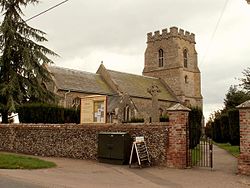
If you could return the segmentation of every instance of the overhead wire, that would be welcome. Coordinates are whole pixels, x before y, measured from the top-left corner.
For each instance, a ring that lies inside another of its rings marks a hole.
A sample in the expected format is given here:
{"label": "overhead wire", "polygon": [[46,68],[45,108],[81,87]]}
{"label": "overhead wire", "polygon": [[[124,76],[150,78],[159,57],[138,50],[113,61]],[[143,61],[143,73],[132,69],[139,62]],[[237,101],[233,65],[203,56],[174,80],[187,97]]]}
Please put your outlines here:
{"label": "overhead wire", "polygon": [[67,2],[68,1],[70,0],[65,0],[47,9],[46,10],[39,13],[35,15],[30,18],[29,18],[26,20],[24,21],[27,22],[41,15],[46,13],[46,12],[50,11],[55,8]]}
{"label": "overhead wire", "polygon": [[207,48],[201,61],[200,65],[204,62],[210,49],[212,43],[214,39],[220,24],[224,14],[227,6],[230,0],[226,0],[224,4],[223,8],[216,24],[213,32],[211,36],[210,41]]}

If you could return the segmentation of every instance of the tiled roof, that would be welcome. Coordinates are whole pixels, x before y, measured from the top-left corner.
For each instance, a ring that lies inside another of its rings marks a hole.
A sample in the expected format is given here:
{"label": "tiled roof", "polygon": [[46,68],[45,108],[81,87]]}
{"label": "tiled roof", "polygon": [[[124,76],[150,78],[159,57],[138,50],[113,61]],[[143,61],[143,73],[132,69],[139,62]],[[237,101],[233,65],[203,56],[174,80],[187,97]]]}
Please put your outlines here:
{"label": "tiled roof", "polygon": [[237,106],[237,108],[241,109],[242,108],[250,108],[250,100],[249,100],[247,101],[246,101],[243,103]]}
{"label": "tiled roof", "polygon": [[48,70],[51,72],[54,77],[54,80],[57,87],[62,90],[68,90],[82,92],[100,94],[104,94],[108,95],[110,94],[114,94],[114,93],[111,89],[104,81],[99,74],[92,73],[81,71],[64,68],[53,66],[48,66]]}
{"label": "tiled roof", "polygon": [[108,101],[107,110],[108,112],[112,112],[116,109],[115,108],[119,107],[120,101],[121,101],[121,97],[119,96],[111,96],[107,98]]}
{"label": "tiled roof", "polygon": [[178,103],[173,106],[167,109],[167,111],[192,111],[190,109],[186,107],[179,103]]}
{"label": "tiled roof", "polygon": [[119,72],[111,70],[107,70],[113,82],[118,85],[120,89],[128,94],[128,95],[136,97],[151,98],[151,96],[147,91],[153,84],[157,85],[161,92],[159,94],[159,99],[163,100],[176,101],[178,100],[173,95],[169,90],[168,92],[168,90],[158,78],[151,77],[138,75],[121,72]]}

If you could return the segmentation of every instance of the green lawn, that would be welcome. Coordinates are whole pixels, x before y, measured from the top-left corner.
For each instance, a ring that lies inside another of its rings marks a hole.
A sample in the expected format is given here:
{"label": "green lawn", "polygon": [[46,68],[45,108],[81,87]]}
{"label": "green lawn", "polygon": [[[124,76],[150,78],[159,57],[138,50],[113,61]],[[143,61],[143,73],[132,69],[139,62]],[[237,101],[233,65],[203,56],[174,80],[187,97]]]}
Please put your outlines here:
{"label": "green lawn", "polygon": [[0,169],[35,169],[48,168],[55,167],[56,165],[55,163],[38,159],[36,158],[30,157],[14,154],[0,153]]}
{"label": "green lawn", "polygon": [[201,160],[200,151],[199,143],[195,148],[191,150],[192,164],[193,165],[195,165]]}
{"label": "green lawn", "polygon": [[227,143],[215,143],[214,141],[214,144],[223,149],[227,151],[234,156],[237,157],[239,156],[240,152],[239,146],[231,146],[231,144]]}

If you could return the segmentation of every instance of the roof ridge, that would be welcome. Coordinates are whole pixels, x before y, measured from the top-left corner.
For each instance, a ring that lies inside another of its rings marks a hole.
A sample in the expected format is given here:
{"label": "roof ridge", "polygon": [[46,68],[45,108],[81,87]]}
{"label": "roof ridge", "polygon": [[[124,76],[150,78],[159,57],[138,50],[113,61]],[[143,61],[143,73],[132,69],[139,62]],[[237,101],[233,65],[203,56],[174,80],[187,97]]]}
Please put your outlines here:
{"label": "roof ridge", "polygon": [[107,71],[110,71],[118,73],[126,74],[140,77],[150,78],[154,79],[159,80],[159,78],[148,76],[141,75],[130,73],[118,71],[107,69]]}
{"label": "roof ridge", "polygon": [[95,75],[99,75],[101,74],[89,72],[81,70],[71,69],[73,68],[69,68],[57,66],[52,65],[54,66],[49,65],[48,67],[50,68],[50,67],[59,69],[73,72],[81,73],[85,73]]}

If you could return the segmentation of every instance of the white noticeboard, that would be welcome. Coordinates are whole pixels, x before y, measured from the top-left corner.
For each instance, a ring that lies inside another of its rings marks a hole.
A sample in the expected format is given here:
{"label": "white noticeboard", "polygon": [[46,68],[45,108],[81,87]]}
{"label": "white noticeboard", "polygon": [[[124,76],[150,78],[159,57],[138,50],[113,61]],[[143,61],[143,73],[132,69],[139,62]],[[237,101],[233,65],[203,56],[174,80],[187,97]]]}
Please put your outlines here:
{"label": "white noticeboard", "polygon": [[144,137],[142,136],[138,137],[136,137],[135,140],[137,142],[144,142]]}

